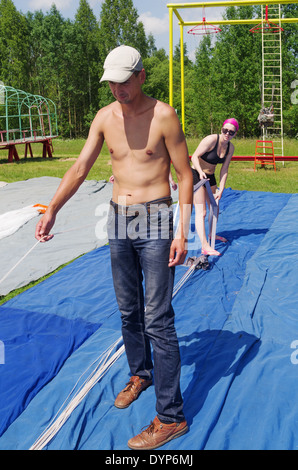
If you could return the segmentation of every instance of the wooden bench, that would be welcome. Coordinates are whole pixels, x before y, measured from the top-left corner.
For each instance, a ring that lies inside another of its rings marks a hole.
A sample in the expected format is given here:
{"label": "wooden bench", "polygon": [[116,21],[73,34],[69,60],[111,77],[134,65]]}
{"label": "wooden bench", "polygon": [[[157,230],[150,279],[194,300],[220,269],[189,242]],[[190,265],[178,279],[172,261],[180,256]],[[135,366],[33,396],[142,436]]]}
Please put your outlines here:
{"label": "wooden bench", "polygon": [[[22,139],[5,140],[5,134],[7,134],[7,131],[0,131],[0,150],[8,149],[8,162],[18,161],[20,160],[16,146],[21,144],[25,146],[25,151],[24,158],[27,158],[28,152],[29,150],[31,158],[33,158],[33,153],[31,145],[34,143],[43,143],[43,158],[47,157],[52,158],[53,150],[52,139],[56,137],[47,137],[37,136],[36,130],[34,133],[34,137],[26,137],[26,131],[22,131],[23,137]],[[9,130],[8,133],[12,133],[14,134],[20,130],[16,129],[14,130]]]}

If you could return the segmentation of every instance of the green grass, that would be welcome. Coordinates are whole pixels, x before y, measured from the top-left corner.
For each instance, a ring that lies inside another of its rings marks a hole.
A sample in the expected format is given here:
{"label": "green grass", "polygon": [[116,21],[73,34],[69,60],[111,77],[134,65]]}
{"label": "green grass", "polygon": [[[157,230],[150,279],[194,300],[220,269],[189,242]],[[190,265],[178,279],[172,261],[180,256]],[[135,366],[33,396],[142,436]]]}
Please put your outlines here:
{"label": "green grass", "polygon": [[[24,146],[18,146],[18,151],[20,158],[19,162],[8,163],[7,156],[8,150],[0,150],[0,181],[11,182],[21,181],[42,176],[62,177],[77,157],[83,147],[85,140],[81,139],[75,140],[54,139],[53,143],[54,149],[53,159],[42,158],[42,146],[38,144],[32,144],[34,157],[24,158]],[[276,173],[271,165],[267,165],[263,169],[259,164],[255,173],[253,162],[231,162],[226,186],[236,190],[263,191],[271,192],[294,193],[298,192],[298,162],[276,162],[277,169]],[[106,145],[104,145],[101,154],[88,175],[88,179],[103,180],[108,180],[112,173],[110,158]],[[254,155],[255,139],[236,139],[234,140],[235,148],[235,155]],[[293,139],[284,139],[284,155],[298,155],[298,141]],[[199,143],[199,139],[188,139],[189,154],[192,154]],[[219,164],[216,171],[217,179],[220,169]]]}
{"label": "green grass", "polygon": [[[85,140],[67,140],[57,139],[53,141],[54,150],[53,159],[42,158],[42,146],[38,144],[31,145],[35,157],[24,159],[24,146],[18,146],[18,151],[20,158],[19,162],[8,163],[7,157],[8,151],[0,150],[0,180],[8,183],[46,176],[62,178],[64,174],[73,163],[83,147]],[[298,162],[277,162],[277,171],[275,172],[272,166],[267,165],[263,169],[260,165],[254,173],[254,162],[232,162],[230,165],[228,179],[226,186],[236,190],[260,191],[286,193],[298,193]],[[106,145],[104,145],[102,152],[88,175],[88,179],[101,180],[108,180],[112,173],[110,158]],[[255,139],[234,139],[235,155],[254,155]],[[31,283],[25,287],[14,291],[5,296],[0,297],[0,305],[27,289],[32,287],[53,274],[51,273],[37,281]],[[298,144],[297,140],[284,139],[284,155],[298,155]],[[199,143],[199,139],[188,139],[189,155],[193,153]],[[217,181],[219,181],[220,165],[216,170]]]}
{"label": "green grass", "polygon": [[[65,140],[57,139],[53,141],[54,154],[52,159],[48,158],[42,158],[42,144],[32,144],[33,157],[24,158],[24,145],[17,146],[18,153],[20,158],[19,162],[8,163],[7,150],[1,150],[0,155],[0,181],[4,181],[8,183],[30,179],[44,176],[57,177],[62,178],[65,173],[70,167],[78,156],[84,145],[85,140],[81,139],[75,140]],[[96,161],[88,176],[88,179],[103,180],[108,180],[112,173],[109,153],[105,144],[101,155]]]}

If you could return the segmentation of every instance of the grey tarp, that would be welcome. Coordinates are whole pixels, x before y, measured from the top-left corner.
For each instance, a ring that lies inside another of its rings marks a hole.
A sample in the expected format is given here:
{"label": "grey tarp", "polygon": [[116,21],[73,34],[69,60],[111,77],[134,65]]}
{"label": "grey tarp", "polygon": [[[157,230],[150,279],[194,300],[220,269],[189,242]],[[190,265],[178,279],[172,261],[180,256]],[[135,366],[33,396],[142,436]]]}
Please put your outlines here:
{"label": "grey tarp", "polygon": [[[65,205],[58,214],[53,231],[55,235],[53,239],[47,243],[39,244],[31,252],[11,273],[0,285],[0,295],[4,295],[17,288],[22,287],[35,280],[51,272],[60,266],[74,259],[80,255],[90,251],[107,243],[107,238],[103,234],[103,221],[106,217],[108,204],[112,194],[112,184],[105,181],[86,181],[81,186],[77,192]],[[48,205],[60,183],[60,178],[42,177],[4,185],[0,187],[0,214],[20,209],[29,205],[41,204]],[[35,228],[40,216],[37,216],[30,220],[12,235],[0,240],[0,281],[35,244]]]}

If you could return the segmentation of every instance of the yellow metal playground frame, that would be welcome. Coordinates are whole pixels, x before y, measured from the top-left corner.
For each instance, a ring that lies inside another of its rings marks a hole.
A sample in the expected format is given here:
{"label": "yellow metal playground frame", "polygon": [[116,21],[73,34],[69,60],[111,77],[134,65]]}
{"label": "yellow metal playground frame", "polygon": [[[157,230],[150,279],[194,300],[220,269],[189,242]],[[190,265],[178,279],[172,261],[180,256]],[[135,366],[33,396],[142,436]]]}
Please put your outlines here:
{"label": "yellow metal playground frame", "polygon": [[[249,6],[276,4],[284,4],[297,3],[290,0],[233,0],[231,1],[208,1],[204,3],[200,2],[184,3],[171,3],[167,4],[169,12],[169,104],[173,107],[173,24],[173,19],[174,13],[178,20],[180,28],[181,80],[181,115],[182,127],[185,132],[185,105],[184,82],[184,47],[183,30],[184,26],[190,26],[203,25],[203,20],[189,21],[184,21],[178,10],[183,9],[222,7],[251,5]],[[220,20],[208,21],[208,25],[230,25],[243,24],[252,25],[261,23],[263,19],[252,19],[242,20]],[[270,21],[277,23],[294,23],[298,22],[298,18],[284,18],[278,19],[270,18]]]}

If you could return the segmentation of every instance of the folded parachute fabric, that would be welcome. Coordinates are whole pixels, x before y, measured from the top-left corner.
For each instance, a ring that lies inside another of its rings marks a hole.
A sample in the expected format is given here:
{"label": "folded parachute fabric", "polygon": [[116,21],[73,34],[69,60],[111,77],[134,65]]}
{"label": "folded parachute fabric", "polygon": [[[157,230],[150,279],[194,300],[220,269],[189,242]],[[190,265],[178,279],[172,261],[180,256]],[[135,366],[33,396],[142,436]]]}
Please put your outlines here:
{"label": "folded parachute fabric", "polygon": [[0,239],[2,239],[13,234],[14,233],[30,220],[35,217],[46,211],[47,206],[36,204],[19,209],[7,212],[1,215],[0,216]]}

